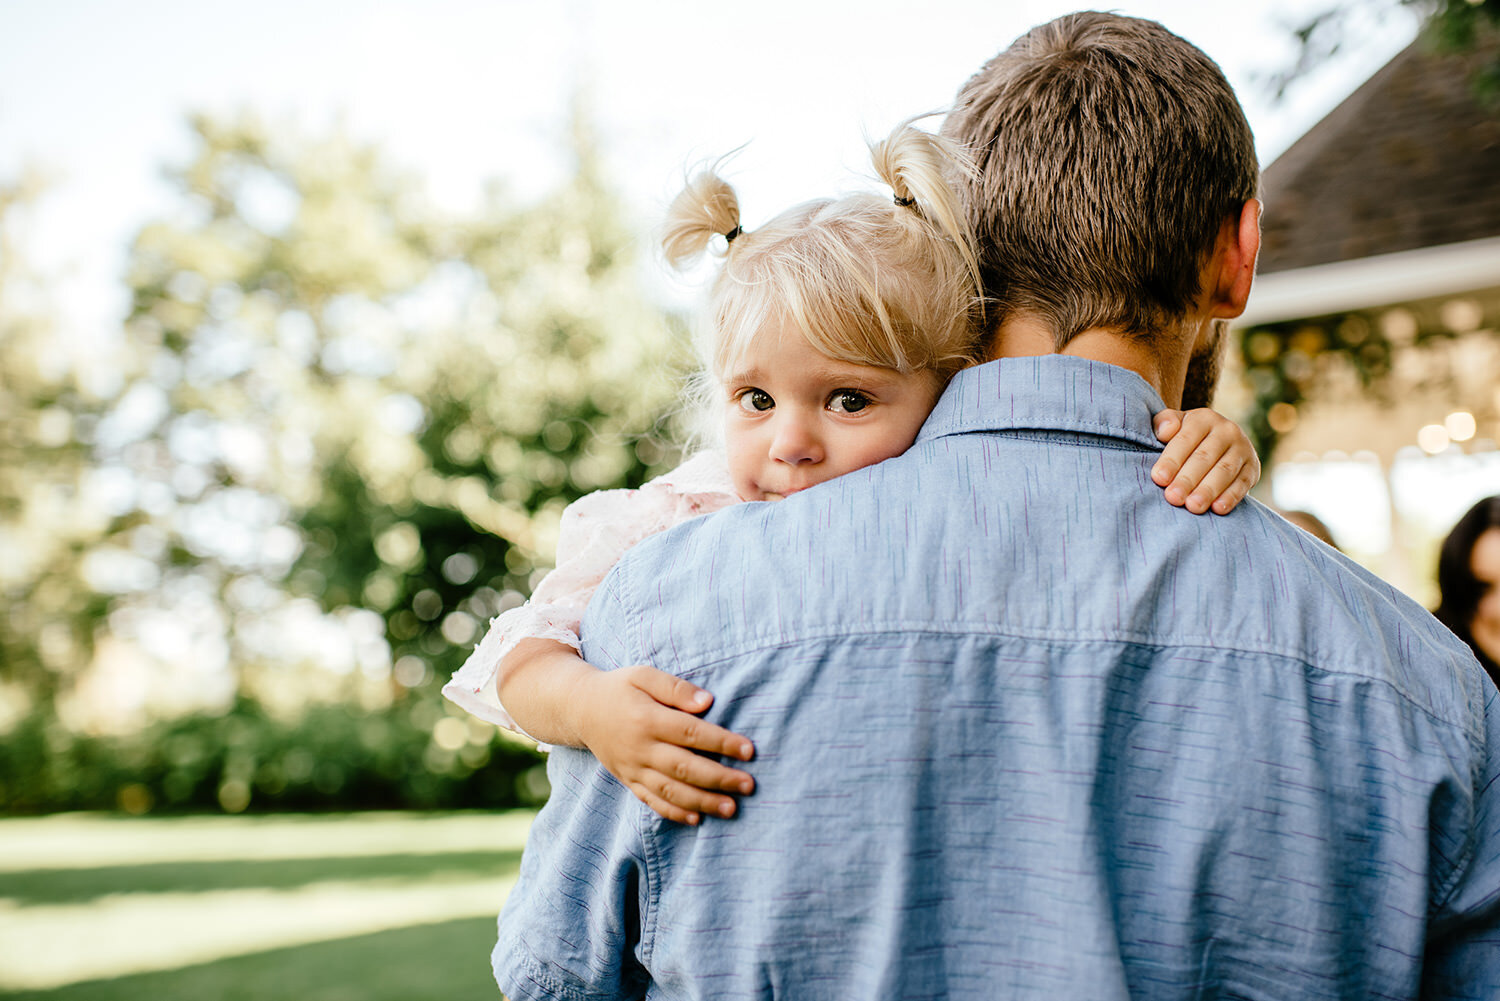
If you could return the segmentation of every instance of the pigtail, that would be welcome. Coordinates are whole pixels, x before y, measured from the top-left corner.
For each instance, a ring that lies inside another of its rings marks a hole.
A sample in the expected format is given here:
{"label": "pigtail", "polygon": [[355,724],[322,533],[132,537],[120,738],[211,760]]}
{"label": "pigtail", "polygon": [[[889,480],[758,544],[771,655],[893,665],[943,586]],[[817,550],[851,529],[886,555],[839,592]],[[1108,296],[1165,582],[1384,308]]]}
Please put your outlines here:
{"label": "pigtail", "polygon": [[732,188],[710,168],[694,178],[670,206],[663,232],[664,256],[676,267],[691,263],[721,235],[731,241],[713,283],[698,338],[706,365],[717,379],[732,371],[763,332],[799,331],[813,349],[829,358],[906,373],[929,372],[939,383],[983,355],[983,302],[979,295],[977,259],[962,208],[947,179],[974,169],[954,142],[917,130],[906,123],[870,150],[875,168],[898,200],[872,192],[806,202],[783,212],[741,238],[738,201]]}
{"label": "pigtail", "polygon": [[939,232],[956,246],[976,288],[980,287],[978,260],[973,237],[957,194],[947,179],[956,174],[973,177],[977,171],[964,149],[949,139],[914,128],[909,120],[899,125],[887,138],[871,146],[872,160],[877,176],[893,190],[896,212],[915,212],[933,224]]}
{"label": "pigtail", "polygon": [[701,172],[690,180],[686,187],[673,201],[668,210],[662,240],[664,255],[672,266],[680,269],[705,252],[713,236],[722,235],[731,243],[740,233],[740,213],[737,196],[729,184],[709,169]]}

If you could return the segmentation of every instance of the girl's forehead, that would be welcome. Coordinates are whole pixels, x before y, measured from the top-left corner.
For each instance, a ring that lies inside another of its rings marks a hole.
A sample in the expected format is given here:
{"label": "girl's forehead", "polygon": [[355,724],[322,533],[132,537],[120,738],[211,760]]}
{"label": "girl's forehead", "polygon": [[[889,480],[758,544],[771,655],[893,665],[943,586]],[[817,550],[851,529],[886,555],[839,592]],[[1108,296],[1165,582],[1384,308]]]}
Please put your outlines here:
{"label": "girl's forehead", "polygon": [[783,325],[773,329],[766,329],[748,341],[734,363],[726,367],[719,380],[725,385],[736,387],[751,385],[767,388],[774,386],[789,390],[799,387],[825,390],[838,388],[867,389],[893,388],[911,383],[929,381],[932,375],[927,372],[904,373],[894,369],[832,357],[817,349],[796,326]]}
{"label": "girl's forehead", "polygon": [[726,375],[749,371],[763,372],[774,369],[783,369],[817,363],[837,364],[814,347],[806,335],[794,324],[783,318],[773,318],[752,328],[745,329],[727,343],[720,367]]}
{"label": "girl's forehead", "polygon": [[746,367],[750,358],[778,351],[789,337],[794,342],[800,342],[810,348],[806,335],[785,315],[774,313],[759,313],[721,319],[714,356],[714,370],[721,376]]}

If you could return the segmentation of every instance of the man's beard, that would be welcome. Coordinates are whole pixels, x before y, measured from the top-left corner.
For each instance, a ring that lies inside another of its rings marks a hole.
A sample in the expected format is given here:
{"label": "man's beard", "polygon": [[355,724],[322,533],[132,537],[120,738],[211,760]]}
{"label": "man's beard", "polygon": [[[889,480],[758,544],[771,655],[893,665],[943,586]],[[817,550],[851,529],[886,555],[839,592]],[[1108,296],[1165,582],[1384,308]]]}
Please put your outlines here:
{"label": "man's beard", "polygon": [[1212,338],[1208,343],[1193,354],[1189,361],[1183,389],[1181,409],[1186,410],[1211,407],[1221,369],[1224,349],[1227,340],[1228,320],[1212,320]]}

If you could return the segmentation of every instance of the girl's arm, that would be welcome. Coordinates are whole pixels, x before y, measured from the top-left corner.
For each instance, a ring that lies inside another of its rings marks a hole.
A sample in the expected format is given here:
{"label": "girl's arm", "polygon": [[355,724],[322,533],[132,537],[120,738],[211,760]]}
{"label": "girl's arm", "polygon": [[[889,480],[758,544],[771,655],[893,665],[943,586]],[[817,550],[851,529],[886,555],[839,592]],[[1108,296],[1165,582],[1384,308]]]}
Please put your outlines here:
{"label": "girl's arm", "polygon": [[751,741],[697,717],[712,704],[712,695],[687,681],[643,664],[604,672],[583,661],[572,647],[551,640],[524,640],[508,654],[499,672],[499,697],[520,729],[547,743],[587,747],[607,769],[649,807],[667,819],[697,825],[704,814],[728,818],[736,813],[735,799],[718,793],[750,794],[755,786],[749,774],[720,764],[695,751],[747,761],[754,755]]}
{"label": "girl's arm", "polygon": [[1234,422],[1209,408],[1186,411],[1167,409],[1155,415],[1153,425],[1158,438],[1167,445],[1152,469],[1152,481],[1163,488],[1166,501],[1196,514],[1214,512],[1223,516],[1233,510],[1259,480],[1261,470],[1260,461],[1244,431]]}
{"label": "girl's arm", "polygon": [[530,736],[542,743],[586,747],[644,802],[668,819],[696,823],[702,814],[730,816],[735,802],[713,790],[741,793],[754,789],[750,776],[693,753],[696,749],[748,761],[751,742],[696,717],[711,704],[711,697],[686,681],[643,665],[603,673],[585,662],[577,653],[580,621],[593,593],[624,552],[643,539],[687,519],[737,502],[721,457],[706,452],[637,491],[608,491],[584,496],[566,509],[559,532],[557,568],[540,580],[529,602],[496,617],[479,645],[442,691],[448,698],[483,719]]}

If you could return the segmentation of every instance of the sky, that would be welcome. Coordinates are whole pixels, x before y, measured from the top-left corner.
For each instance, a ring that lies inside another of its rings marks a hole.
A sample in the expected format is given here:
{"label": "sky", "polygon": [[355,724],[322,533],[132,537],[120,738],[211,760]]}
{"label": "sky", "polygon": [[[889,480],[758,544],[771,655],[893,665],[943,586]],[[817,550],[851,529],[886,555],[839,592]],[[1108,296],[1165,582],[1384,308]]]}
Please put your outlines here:
{"label": "sky", "polygon": [[[260,0],[253,4],[172,0],[0,0],[0,183],[34,168],[51,181],[25,240],[25,250],[55,278],[66,332],[86,339],[115,330],[126,306],[121,278],[130,240],[142,225],[169,212],[174,200],[163,169],[190,159],[188,114],[253,111],[272,124],[316,135],[338,127],[381,146],[393,162],[424,177],[430,198],[451,211],[475,204],[485,181],[499,178],[522,199],[547,191],[566,171],[565,130],[570,99],[583,93],[597,120],[609,171],[644,239],[691,166],[738,148],[729,170],[750,227],[794,203],[869,183],[864,143],[912,114],[941,110],[968,75],[1025,29],[1074,8],[1064,1],[931,0],[921,9],[888,0],[761,0],[755,4],[668,0],[421,0]],[[1114,9],[1159,20],[1215,57],[1240,93],[1266,165],[1411,39],[1416,22],[1392,0],[1387,18],[1357,26],[1344,53],[1300,83],[1283,103],[1273,103],[1263,78],[1291,62],[1297,0],[1251,0],[1233,5],[1187,0],[1145,0]]]}

